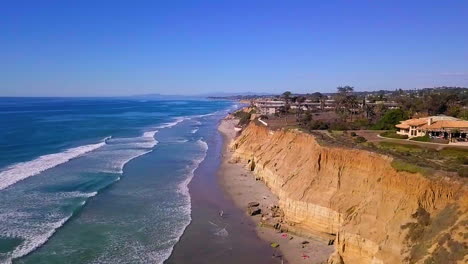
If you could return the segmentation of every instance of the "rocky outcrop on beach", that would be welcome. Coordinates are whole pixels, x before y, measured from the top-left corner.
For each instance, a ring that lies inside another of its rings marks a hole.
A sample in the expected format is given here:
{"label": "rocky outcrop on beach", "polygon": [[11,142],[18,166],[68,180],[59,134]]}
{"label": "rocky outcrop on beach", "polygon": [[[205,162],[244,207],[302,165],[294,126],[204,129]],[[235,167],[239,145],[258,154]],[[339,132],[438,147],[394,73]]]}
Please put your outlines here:
{"label": "rocky outcrop on beach", "polygon": [[279,197],[279,206],[282,211],[282,227],[290,231],[313,236],[334,237],[335,252],[328,263],[467,263],[468,225],[468,191],[466,180],[447,176],[442,172],[430,177],[416,173],[398,172],[391,165],[392,158],[387,156],[363,150],[338,147],[328,147],[320,145],[313,136],[296,130],[270,130],[265,127],[252,122],[231,145],[233,162],[242,162]]}

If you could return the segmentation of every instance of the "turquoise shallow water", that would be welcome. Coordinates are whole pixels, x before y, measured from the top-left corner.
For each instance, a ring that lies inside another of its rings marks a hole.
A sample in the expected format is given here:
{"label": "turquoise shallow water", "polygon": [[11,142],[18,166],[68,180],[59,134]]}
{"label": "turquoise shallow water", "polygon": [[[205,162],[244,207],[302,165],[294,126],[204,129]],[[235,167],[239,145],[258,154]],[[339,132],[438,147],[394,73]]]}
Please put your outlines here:
{"label": "turquoise shallow water", "polygon": [[219,119],[235,106],[231,102],[221,101],[192,100],[149,101],[118,99],[59,99],[55,98],[29,99],[1,98],[0,103],[0,192],[0,263],[112,263],[160,263],[169,256],[172,249],[190,220],[190,199],[187,187],[195,169],[204,158],[209,147],[206,138]]}

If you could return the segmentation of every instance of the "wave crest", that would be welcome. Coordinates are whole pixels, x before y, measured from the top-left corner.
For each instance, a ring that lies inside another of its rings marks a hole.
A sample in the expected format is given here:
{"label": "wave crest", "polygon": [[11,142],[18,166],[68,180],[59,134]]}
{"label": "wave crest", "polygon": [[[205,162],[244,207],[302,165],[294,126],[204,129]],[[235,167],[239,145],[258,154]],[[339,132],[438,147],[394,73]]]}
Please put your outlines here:
{"label": "wave crest", "polygon": [[73,148],[68,149],[62,152],[58,153],[44,155],[30,161],[17,163],[12,165],[8,167],[4,170],[0,172],[0,190],[4,189],[18,182],[27,178],[38,174],[46,170],[50,169],[59,165],[67,162],[84,154],[95,150],[105,145],[107,140],[111,138],[107,136],[102,142],[94,144],[85,145]]}

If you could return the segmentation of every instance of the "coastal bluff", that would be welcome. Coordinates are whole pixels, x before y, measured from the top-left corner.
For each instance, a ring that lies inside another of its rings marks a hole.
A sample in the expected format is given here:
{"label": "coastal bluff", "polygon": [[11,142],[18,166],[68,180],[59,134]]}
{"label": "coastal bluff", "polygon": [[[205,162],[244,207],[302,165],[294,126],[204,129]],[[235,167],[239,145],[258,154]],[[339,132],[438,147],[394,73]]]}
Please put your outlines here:
{"label": "coastal bluff", "polygon": [[468,230],[468,190],[465,178],[450,177],[442,172],[432,176],[425,176],[418,173],[398,172],[391,165],[392,157],[359,149],[323,146],[312,135],[296,130],[271,130],[255,122],[251,122],[230,145],[232,153],[232,161],[242,163],[253,172],[256,178],[263,181],[279,199],[279,206],[284,212],[284,226],[291,232],[314,235],[326,234],[335,236],[335,253],[329,258],[329,263],[371,263],[375,264],[392,263],[465,263],[468,259],[467,252]]}

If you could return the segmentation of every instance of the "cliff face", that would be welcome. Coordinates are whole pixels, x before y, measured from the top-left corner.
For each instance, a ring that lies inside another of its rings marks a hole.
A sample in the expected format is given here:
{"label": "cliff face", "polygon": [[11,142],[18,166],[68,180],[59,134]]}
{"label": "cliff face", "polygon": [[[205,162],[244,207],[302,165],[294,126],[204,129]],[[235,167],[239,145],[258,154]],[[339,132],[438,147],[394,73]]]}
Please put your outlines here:
{"label": "cliff face", "polygon": [[324,146],[319,145],[313,136],[297,131],[271,131],[252,122],[232,144],[234,160],[245,163],[280,199],[280,207],[284,210],[286,223],[297,231],[314,233],[321,232],[336,235],[335,247],[336,247],[335,259],[342,258],[345,263],[437,263],[438,259],[450,259],[454,263],[466,261],[468,229],[468,188],[462,181],[440,176],[429,178],[422,175],[395,171],[390,164],[392,158],[366,151]]}

